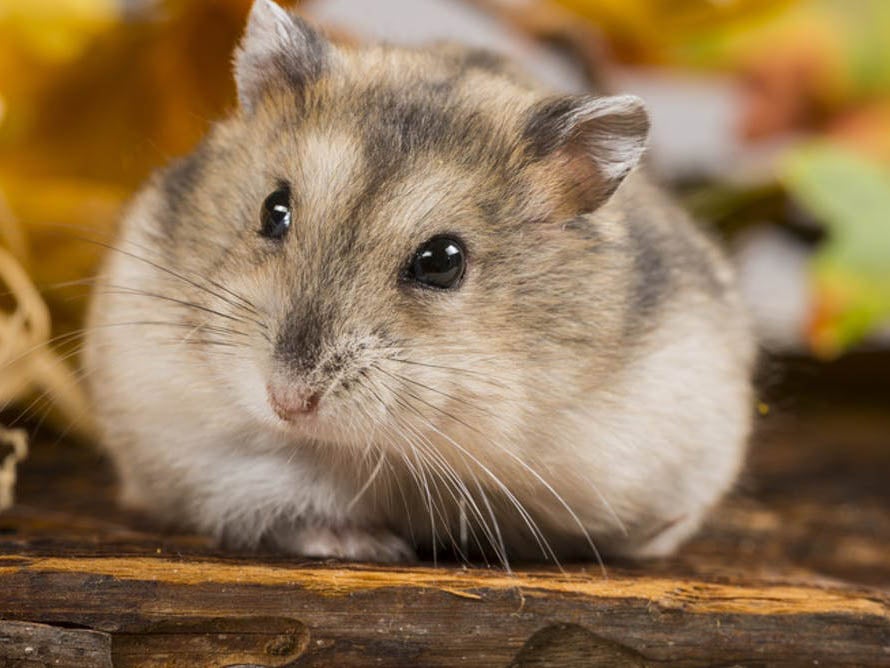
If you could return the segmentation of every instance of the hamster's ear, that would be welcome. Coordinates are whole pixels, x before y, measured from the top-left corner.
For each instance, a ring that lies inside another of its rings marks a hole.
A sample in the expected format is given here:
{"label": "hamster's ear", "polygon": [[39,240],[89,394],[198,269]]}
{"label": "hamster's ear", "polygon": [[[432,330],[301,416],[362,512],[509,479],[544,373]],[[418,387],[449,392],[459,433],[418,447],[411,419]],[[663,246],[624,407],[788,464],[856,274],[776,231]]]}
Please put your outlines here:
{"label": "hamster's ear", "polygon": [[582,213],[593,211],[608,199],[628,174],[639,162],[644,152],[649,129],[649,119],[642,100],[630,95],[609,97],[562,96],[545,99],[532,108],[525,127],[525,137],[534,160],[540,162],[551,176],[562,181]]}
{"label": "hamster's ear", "polygon": [[289,13],[271,0],[255,0],[251,10],[245,32],[234,56],[234,72],[240,104],[244,110],[250,112],[265,93],[274,86],[291,88],[297,90],[319,78],[325,69],[331,47],[329,42],[300,18]]}

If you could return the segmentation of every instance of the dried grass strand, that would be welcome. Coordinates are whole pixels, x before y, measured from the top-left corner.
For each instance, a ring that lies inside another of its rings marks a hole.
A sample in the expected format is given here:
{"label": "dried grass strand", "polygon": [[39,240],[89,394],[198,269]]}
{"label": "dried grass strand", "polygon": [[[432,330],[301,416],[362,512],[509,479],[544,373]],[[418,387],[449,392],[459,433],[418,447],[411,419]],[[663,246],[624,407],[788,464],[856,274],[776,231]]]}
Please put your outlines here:
{"label": "dried grass strand", "polygon": [[[13,253],[0,245],[0,283],[6,286],[11,299],[12,307],[0,309],[0,405],[7,406],[23,400],[28,394],[36,391],[45,393],[51,403],[69,422],[72,429],[84,435],[93,433],[93,425],[85,395],[72,370],[49,346],[51,331],[51,318],[48,307],[22,265]],[[0,225],[3,239],[12,247],[19,245],[19,254],[25,249],[22,230],[0,203]]]}
{"label": "dried grass strand", "polygon": [[21,429],[10,430],[0,427],[0,446],[11,447],[11,451],[4,455],[0,456],[0,512],[10,508],[14,502],[14,492],[16,480],[16,468],[18,463],[26,458],[28,451],[28,443],[25,431]]}

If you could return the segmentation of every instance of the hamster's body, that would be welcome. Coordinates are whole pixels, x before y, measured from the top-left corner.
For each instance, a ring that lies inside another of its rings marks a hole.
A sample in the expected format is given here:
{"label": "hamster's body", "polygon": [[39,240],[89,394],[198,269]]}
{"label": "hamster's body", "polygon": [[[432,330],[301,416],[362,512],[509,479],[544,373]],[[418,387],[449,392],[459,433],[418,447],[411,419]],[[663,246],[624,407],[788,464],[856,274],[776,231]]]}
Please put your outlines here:
{"label": "hamster's body", "polygon": [[[646,133],[645,114],[635,98],[551,98],[486,54],[456,50],[340,49],[265,0],[258,0],[235,66],[242,111],[216,126],[196,152],[159,174],[134,201],[94,299],[85,358],[104,442],[120,472],[124,500],[165,520],[195,528],[236,546],[266,545],[297,554],[373,560],[408,559],[415,550],[447,547],[501,558],[558,559],[592,556],[591,540],[602,552],[640,556],[668,553],[693,531],[738,473],[749,428],[752,342],[726,261],[674,204],[635,170]],[[445,246],[462,260],[458,279],[417,273],[421,255]]]}

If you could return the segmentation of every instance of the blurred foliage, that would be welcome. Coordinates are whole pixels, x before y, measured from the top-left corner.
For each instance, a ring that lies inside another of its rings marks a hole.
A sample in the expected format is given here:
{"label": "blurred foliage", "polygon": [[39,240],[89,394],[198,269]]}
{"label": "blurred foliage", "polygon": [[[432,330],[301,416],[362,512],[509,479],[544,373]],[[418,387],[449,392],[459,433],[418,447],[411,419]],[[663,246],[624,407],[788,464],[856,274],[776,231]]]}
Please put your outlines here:
{"label": "blurred foliage", "polygon": [[890,314],[890,171],[859,154],[828,145],[811,145],[790,153],[782,172],[783,181],[797,201],[828,228],[830,242],[822,245],[813,262],[816,307],[809,334],[809,340],[817,353],[830,357],[864,337],[875,323],[886,320]]}
{"label": "blurred foliage", "polygon": [[[709,67],[715,65],[717,56],[725,60],[724,48],[713,48],[724,43],[736,34],[745,34],[799,0],[749,0],[741,1],[687,0],[556,0],[559,4],[586,18],[606,35],[613,53],[623,62],[672,65],[680,63],[703,62]],[[710,52],[707,58],[701,58],[705,51]]]}
{"label": "blurred foliage", "polygon": [[[5,1],[0,12],[0,92],[4,113],[0,127],[0,194],[10,215],[22,223],[39,258],[18,252],[20,262],[26,266],[38,286],[50,286],[94,275],[103,248],[77,239],[108,240],[124,201],[154,168],[191,149],[213,120],[235,103],[230,71],[231,53],[243,27],[250,0],[217,0],[210,2],[179,0],[134,3],[142,10],[125,15],[113,0],[23,0],[16,2]],[[70,330],[79,324],[84,299],[73,299],[83,288],[46,292],[59,331]]]}

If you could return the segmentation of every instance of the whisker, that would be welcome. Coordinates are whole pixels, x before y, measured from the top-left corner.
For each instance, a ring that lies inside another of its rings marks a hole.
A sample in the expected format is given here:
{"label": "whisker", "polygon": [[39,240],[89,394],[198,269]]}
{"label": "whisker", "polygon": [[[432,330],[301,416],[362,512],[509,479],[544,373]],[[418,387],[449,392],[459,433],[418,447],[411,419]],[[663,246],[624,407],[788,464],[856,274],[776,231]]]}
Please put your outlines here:
{"label": "whisker", "polygon": [[395,380],[409,383],[445,397],[488,415],[494,415],[489,411],[482,408],[463,398],[450,394],[409,378],[400,374],[396,374],[388,372],[377,364],[371,365],[384,374]]}
{"label": "whisker", "polygon": [[[491,477],[508,497],[513,497],[515,503],[522,507],[509,490],[491,470],[465,449],[448,436],[439,430],[414,406],[403,399],[399,399],[399,395],[384,383],[380,383],[394,395],[401,404],[423,420],[425,425],[452,443],[462,453],[467,456],[490,477]],[[491,543],[498,555],[505,568],[510,572],[509,560],[507,556],[507,551],[498,528],[494,537],[490,539]],[[486,498],[480,483],[476,480],[477,487],[480,493]],[[496,526],[497,519],[489,505],[490,514]],[[408,391],[408,396],[423,401]]]}
{"label": "whisker", "polygon": [[233,315],[224,313],[213,308],[183,299],[178,298],[151,292],[135,288],[131,288],[118,286],[109,286],[115,289],[107,291],[110,294],[141,296],[152,298],[173,303],[197,310],[209,313],[225,319],[240,323],[243,323],[248,321],[258,325],[263,329],[267,327],[264,323],[256,319],[250,318],[246,320]]}
{"label": "whisker", "polygon": [[[448,418],[479,434],[490,443],[519,463],[522,467],[533,475],[556,499],[579,526],[596,556],[605,577],[605,566],[588,532],[575,513],[558,492],[535,471],[513,453],[463,421],[412,393],[407,391],[408,395]],[[548,542],[539,529],[533,531],[532,524],[537,525],[515,496],[494,473],[477,458],[446,434],[440,430],[427,419],[428,426],[447,440],[462,452],[468,455],[502,490],[526,522],[530,522],[529,527],[542,549],[547,545],[547,553],[561,569],[560,564]],[[423,417],[421,413],[414,408],[416,412]]]}
{"label": "whisker", "polygon": [[[423,441],[415,444],[418,448],[427,458],[434,471],[439,474],[441,481],[445,484],[446,490],[455,505],[460,505],[461,499],[454,493],[462,494],[466,488],[458,474],[436,450],[432,443],[422,434],[408,424],[401,421],[397,416],[393,416],[403,429]],[[454,549],[459,552],[464,561],[468,561],[467,555],[459,549],[447,517],[443,517],[440,512],[440,517]],[[442,501],[441,494],[436,484],[436,491],[440,501]]]}
{"label": "whisker", "polygon": [[[110,251],[119,253],[146,264],[188,284],[234,306],[242,308],[259,317],[261,315],[256,309],[254,305],[241,295],[212,280],[204,278],[207,283],[231,297],[231,299],[182,274],[149,259],[111,244],[78,236],[73,236],[80,241],[97,245]],[[134,245],[138,245],[133,242],[129,242]]]}
{"label": "whisker", "polygon": [[30,348],[21,352],[11,359],[3,361],[3,366],[7,368],[26,359],[30,355],[42,348],[66,343],[91,331],[108,328],[138,326],[192,327],[192,324],[166,321],[133,321],[113,323],[106,323],[80,328],[58,335],[34,345]]}
{"label": "whisker", "polygon": [[350,512],[360,498],[364,495],[374,482],[382,469],[385,459],[385,453],[381,452],[377,462],[367,480],[347,505],[346,512]]}
{"label": "whisker", "polygon": [[517,455],[489,438],[477,429],[459,418],[426,401],[420,397],[415,398],[452,420],[475,432],[512,459],[535,478],[550,493],[569,515],[581,531],[596,558],[604,577],[607,577],[603,560],[587,529],[584,524],[572,508],[554,488],[536,471],[532,468]]}
{"label": "whisker", "polygon": [[[429,462],[438,472],[442,476],[442,480],[446,485],[446,489],[451,496],[455,503],[459,503],[459,499],[455,495],[448,483],[449,479],[454,483],[456,488],[463,487],[466,489],[461,479],[441,457],[430,444],[430,449],[425,448],[419,443],[415,445],[425,453],[425,457],[429,458]],[[414,435],[426,440],[424,436],[414,430],[408,425],[399,420],[397,415],[392,414],[385,402],[380,397],[370,386],[373,382],[364,369],[361,375],[366,379],[369,384],[368,388],[384,409],[385,413],[395,420],[402,429],[411,431]],[[457,547],[448,520],[439,513],[441,519],[453,546]],[[415,446],[405,438],[404,434],[395,434],[407,442],[408,447],[413,449]],[[469,561],[467,555],[458,549],[461,557],[465,562]],[[441,502],[441,493],[436,485],[436,494]],[[478,541],[474,533],[474,540]],[[418,482],[418,488],[420,488],[420,482]],[[410,511],[407,516],[410,518]],[[405,500],[406,506],[407,511],[407,503]]]}

